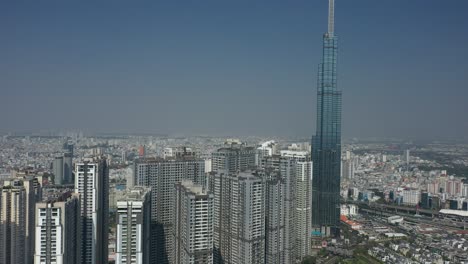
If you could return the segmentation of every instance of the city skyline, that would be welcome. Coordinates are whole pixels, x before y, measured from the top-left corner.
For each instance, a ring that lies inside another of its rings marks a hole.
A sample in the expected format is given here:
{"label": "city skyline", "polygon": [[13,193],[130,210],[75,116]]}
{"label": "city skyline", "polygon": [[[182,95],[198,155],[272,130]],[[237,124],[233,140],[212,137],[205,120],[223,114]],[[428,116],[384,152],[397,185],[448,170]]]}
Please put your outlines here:
{"label": "city skyline", "polygon": [[[147,4],[117,3],[88,5],[84,3],[6,3],[2,9],[0,31],[8,41],[0,45],[4,59],[0,64],[2,95],[0,102],[2,132],[38,129],[82,129],[94,132],[126,132],[177,133],[219,135],[268,135],[309,136],[315,129],[306,117],[315,116],[315,102],[316,65],[320,60],[318,35],[322,33],[325,23],[326,1],[284,3],[274,2],[249,2],[223,3],[208,1],[201,3],[186,3],[182,6],[166,2]],[[337,13],[340,35],[346,40],[341,49],[340,80],[346,100],[343,105],[343,137],[392,137],[449,138],[466,139],[467,122],[458,122],[466,109],[464,101],[468,92],[463,89],[468,53],[463,47],[468,37],[462,33],[468,22],[463,12],[468,4],[462,1],[403,1],[379,2],[363,0],[351,2],[341,0]],[[286,122],[274,122],[273,116]],[[79,102],[84,100],[86,107],[80,107]],[[93,116],[90,121],[82,116]],[[72,101],[77,107],[69,107]]]}

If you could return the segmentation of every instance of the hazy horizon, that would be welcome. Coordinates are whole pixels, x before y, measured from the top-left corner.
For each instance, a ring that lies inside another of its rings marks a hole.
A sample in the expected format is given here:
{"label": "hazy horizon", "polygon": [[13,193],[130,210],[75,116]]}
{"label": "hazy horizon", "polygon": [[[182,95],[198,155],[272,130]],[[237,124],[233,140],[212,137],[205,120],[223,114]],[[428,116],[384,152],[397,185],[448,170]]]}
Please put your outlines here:
{"label": "hazy horizon", "polygon": [[[54,1],[1,3],[0,12],[0,31],[4,39],[0,45],[0,90],[0,132],[22,131],[81,130],[90,132],[213,135],[254,135],[308,137],[315,133],[317,68],[322,52],[322,35],[327,29],[327,1],[246,1],[224,2],[210,0],[202,2],[170,1],[144,2],[64,2]],[[364,0],[345,1],[336,0],[336,33],[339,38],[338,85],[343,91],[343,138],[381,137],[468,140],[467,99],[468,64],[467,1],[414,0],[409,2],[404,0],[380,1]]]}

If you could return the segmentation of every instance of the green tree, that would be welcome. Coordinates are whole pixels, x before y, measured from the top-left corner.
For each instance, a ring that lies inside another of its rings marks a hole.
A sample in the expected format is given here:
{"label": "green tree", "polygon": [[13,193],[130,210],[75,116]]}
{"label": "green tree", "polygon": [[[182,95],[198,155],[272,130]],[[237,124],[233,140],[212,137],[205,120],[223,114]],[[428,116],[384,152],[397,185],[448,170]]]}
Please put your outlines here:
{"label": "green tree", "polygon": [[301,263],[302,264],[315,264],[316,262],[316,257],[311,256],[307,256]]}

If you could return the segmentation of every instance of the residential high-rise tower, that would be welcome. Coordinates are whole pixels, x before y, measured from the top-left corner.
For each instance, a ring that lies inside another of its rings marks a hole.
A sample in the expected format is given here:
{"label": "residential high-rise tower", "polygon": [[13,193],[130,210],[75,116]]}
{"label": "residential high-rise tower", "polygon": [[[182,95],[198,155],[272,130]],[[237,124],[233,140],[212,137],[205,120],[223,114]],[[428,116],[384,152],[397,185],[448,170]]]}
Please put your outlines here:
{"label": "residential high-rise tower", "polygon": [[286,252],[285,237],[286,234],[285,229],[285,212],[287,208],[285,206],[286,184],[279,171],[268,169],[265,172],[266,185],[265,183],[265,263],[270,264],[283,263],[287,264],[292,262],[285,260],[285,250]]}
{"label": "residential high-rise tower", "polygon": [[27,216],[27,206],[26,208],[27,200],[27,196],[25,188],[21,186],[15,187],[10,185],[0,188],[1,193],[0,200],[0,263],[5,264],[13,263],[18,264],[26,264],[26,232],[27,226],[26,222]]}
{"label": "residential high-rise tower", "polygon": [[254,147],[245,146],[244,144],[231,143],[233,144],[225,144],[226,146],[212,153],[212,171],[217,172],[215,171],[225,170],[230,172],[235,173],[239,171],[245,171],[254,168],[255,164],[256,150]]}
{"label": "residential high-rise tower", "polygon": [[125,264],[129,263],[138,264],[150,264],[150,233],[151,211],[151,192],[149,188],[141,187],[137,186],[127,191],[123,198],[117,201],[117,227],[116,260],[116,264]]}
{"label": "residential high-rise tower", "polygon": [[243,263],[260,264],[265,264],[265,178],[263,174],[249,171],[238,173],[230,173],[226,171],[219,171],[214,176],[214,221],[213,225],[214,229],[214,263],[226,263],[239,264]]}
{"label": "residential high-rise tower", "polygon": [[191,181],[183,181],[175,185],[176,198],[174,208],[174,218],[175,223],[174,234],[174,248],[172,251],[174,255],[174,263],[186,263],[209,264],[213,264],[213,194],[209,192],[201,185],[195,184]]}
{"label": "residential high-rise tower", "polygon": [[108,263],[108,233],[109,195],[109,171],[106,158],[95,158],[76,164],[75,169],[75,192],[80,195],[81,219],[81,264],[104,264]]}
{"label": "residential high-rise tower", "polygon": [[35,231],[36,231],[35,244],[34,264],[80,264],[80,230],[81,226],[79,194],[63,193],[62,196],[53,201],[45,201],[36,204],[36,208]]}

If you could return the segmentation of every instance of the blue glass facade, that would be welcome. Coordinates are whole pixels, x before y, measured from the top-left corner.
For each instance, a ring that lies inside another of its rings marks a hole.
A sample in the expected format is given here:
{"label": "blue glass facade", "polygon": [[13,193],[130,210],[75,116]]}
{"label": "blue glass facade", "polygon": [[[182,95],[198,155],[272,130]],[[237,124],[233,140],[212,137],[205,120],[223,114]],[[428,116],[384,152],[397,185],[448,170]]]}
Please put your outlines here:
{"label": "blue glass facade", "polygon": [[319,67],[317,97],[317,116],[316,133],[312,140],[313,181],[312,196],[312,224],[314,228],[319,228],[322,230],[331,230],[326,232],[334,232],[338,231],[340,216],[340,195],[341,129],[342,93],[337,87],[337,69],[338,39],[332,31],[324,35],[323,42],[323,60]]}

